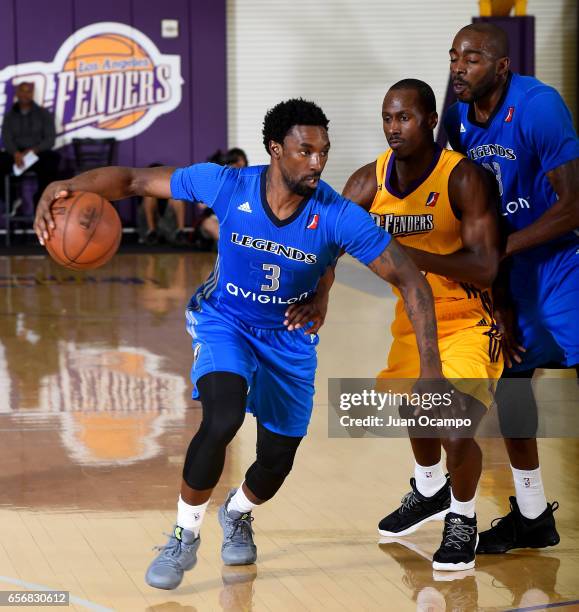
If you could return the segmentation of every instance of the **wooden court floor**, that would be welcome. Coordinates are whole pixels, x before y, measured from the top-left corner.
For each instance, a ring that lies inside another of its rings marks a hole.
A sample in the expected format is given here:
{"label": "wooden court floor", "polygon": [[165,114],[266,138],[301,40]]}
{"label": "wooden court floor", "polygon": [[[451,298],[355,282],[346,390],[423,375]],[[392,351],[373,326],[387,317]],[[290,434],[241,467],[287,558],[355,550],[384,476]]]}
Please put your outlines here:
{"label": "wooden court floor", "polygon": [[[174,520],[182,459],[200,418],[200,410],[189,398],[190,341],[184,329],[184,307],[193,289],[212,270],[211,254],[118,255],[106,268],[85,274],[66,271],[43,257],[3,257],[0,266],[0,590],[61,589],[70,591],[73,610],[181,611],[230,610],[418,610],[425,611],[578,609],[579,591],[579,442],[575,439],[545,439],[540,446],[548,497],[562,505],[556,515],[562,544],[548,550],[478,558],[476,570],[462,575],[434,576],[429,559],[440,542],[441,523],[430,524],[403,542],[378,542],[377,521],[396,506],[407,489],[413,460],[405,439],[328,439],[327,426],[327,377],[372,377],[384,364],[394,303],[389,289],[351,259],[341,262],[326,324],[321,333],[315,412],[309,435],[300,448],[294,470],[277,497],[254,512],[258,562],[254,567],[224,568],[220,559],[221,534],[215,514],[228,489],[239,484],[254,455],[255,423],[250,415],[230,448],[225,470],[204,523],[198,566],[187,574],[178,591],[157,591],[144,584],[145,570]],[[485,462],[477,509],[480,528],[506,512],[512,482],[501,440],[482,440]]]}

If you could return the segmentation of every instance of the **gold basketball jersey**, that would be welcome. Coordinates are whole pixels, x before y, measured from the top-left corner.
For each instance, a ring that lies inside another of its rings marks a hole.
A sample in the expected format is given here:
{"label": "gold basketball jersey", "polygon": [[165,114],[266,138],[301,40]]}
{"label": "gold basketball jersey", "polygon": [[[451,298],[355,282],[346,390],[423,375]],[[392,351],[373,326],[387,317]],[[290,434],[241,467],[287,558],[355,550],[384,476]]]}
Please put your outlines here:
{"label": "gold basketball jersey", "polygon": [[[395,158],[392,154],[392,150],[388,150],[377,159],[376,170],[378,187],[370,212],[376,223],[395,237],[402,244],[436,254],[449,254],[462,248],[461,229],[460,220],[456,218],[451,206],[448,191],[448,185],[450,174],[457,164],[465,158],[462,154],[445,149],[438,149],[432,163],[423,176],[410,186],[405,193],[401,193],[391,185],[390,180]],[[437,307],[441,307],[445,302],[458,307],[457,299],[467,301],[481,297],[481,291],[470,284],[462,283],[431,273],[426,273],[426,278],[431,286]],[[395,291],[400,298],[399,291]]]}

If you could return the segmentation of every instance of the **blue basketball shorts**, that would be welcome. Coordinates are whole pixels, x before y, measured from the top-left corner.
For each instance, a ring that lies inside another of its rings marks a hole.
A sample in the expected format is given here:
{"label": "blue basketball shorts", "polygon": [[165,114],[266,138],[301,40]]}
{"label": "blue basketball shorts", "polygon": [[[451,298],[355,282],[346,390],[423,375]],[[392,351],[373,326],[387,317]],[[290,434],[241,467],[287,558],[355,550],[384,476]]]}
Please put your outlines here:
{"label": "blue basketball shorts", "polygon": [[571,367],[579,364],[579,250],[576,244],[569,247],[557,250],[539,259],[532,256],[525,260],[525,252],[515,257],[510,276],[510,289],[516,312],[520,343],[527,349],[521,356],[523,360],[521,364],[515,364],[511,371],[522,371],[542,366],[552,362],[559,364],[563,367]]}
{"label": "blue basketball shorts", "polygon": [[306,435],[313,407],[314,383],[317,361],[316,347],[319,341],[318,336],[305,333],[301,329],[290,332],[284,329],[267,329],[248,326],[238,319],[221,313],[211,304],[204,300],[201,310],[186,309],[187,330],[192,337],[194,359],[191,371],[191,379],[194,386],[193,399],[199,398],[195,383],[206,374],[219,371],[235,373],[245,378],[249,387],[247,408],[263,426],[275,433],[297,437]]}

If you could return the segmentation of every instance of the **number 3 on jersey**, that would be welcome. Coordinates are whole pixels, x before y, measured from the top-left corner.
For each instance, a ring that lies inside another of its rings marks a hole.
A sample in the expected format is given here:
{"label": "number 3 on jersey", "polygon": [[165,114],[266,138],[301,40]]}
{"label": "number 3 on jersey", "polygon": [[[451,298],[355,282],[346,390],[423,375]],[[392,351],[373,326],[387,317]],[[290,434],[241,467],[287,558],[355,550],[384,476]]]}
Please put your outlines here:
{"label": "number 3 on jersey", "polygon": [[280,285],[279,281],[280,271],[280,266],[273,264],[263,264],[262,267],[264,271],[270,272],[270,274],[266,274],[265,278],[271,282],[270,286],[265,284],[261,285],[261,291],[277,291]]}

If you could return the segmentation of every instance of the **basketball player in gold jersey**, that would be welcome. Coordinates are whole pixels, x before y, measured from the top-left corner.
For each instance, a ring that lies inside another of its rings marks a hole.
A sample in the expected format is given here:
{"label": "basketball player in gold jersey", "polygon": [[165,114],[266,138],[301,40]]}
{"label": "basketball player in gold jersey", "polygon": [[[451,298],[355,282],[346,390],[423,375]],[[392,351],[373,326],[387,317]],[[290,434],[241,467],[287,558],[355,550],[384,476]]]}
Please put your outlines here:
{"label": "basketball player in gold jersey", "polygon": [[[394,84],[385,96],[382,108],[383,127],[390,149],[354,173],[345,186],[344,195],[367,209],[378,224],[396,237],[426,276],[435,297],[439,344],[444,375],[450,379],[482,379],[468,391],[472,396],[469,414],[482,416],[493,401],[488,382],[499,378],[503,367],[499,341],[493,325],[491,300],[486,288],[491,286],[497,271],[499,260],[498,224],[491,190],[483,171],[461,154],[439,148],[434,142],[433,131],[438,121],[434,93],[426,83],[412,78]],[[460,570],[473,568],[477,539],[475,496],[482,465],[482,451],[473,438],[410,438],[415,458],[415,475],[411,482],[412,491],[404,497],[402,505],[379,523],[381,535],[398,537],[411,533],[430,520],[446,517],[442,544],[434,556],[433,568],[443,570]],[[386,379],[417,378],[419,374],[416,340],[403,306],[399,299],[392,328],[393,342],[386,367],[377,377]],[[441,444],[445,448],[450,482],[441,465]]]}
{"label": "basketball player in gold jersey", "polygon": [[[397,82],[387,93],[382,106],[383,127],[390,149],[355,172],[347,182],[343,195],[367,209],[378,224],[396,237],[429,281],[435,300],[439,344],[444,376],[449,379],[481,379],[471,382],[469,416],[477,414],[479,419],[492,402],[491,383],[500,377],[503,366],[498,335],[493,325],[491,300],[485,288],[491,286],[497,271],[499,260],[498,226],[490,184],[483,171],[461,154],[439,148],[434,142],[433,131],[438,121],[434,93],[426,83],[412,78]],[[434,556],[433,568],[443,570],[460,570],[473,568],[477,539],[475,495],[482,464],[482,452],[473,438],[411,438],[415,461],[415,476],[410,481],[412,489],[403,499],[400,507],[379,523],[380,535],[399,537],[412,533],[427,521],[446,518],[442,543]],[[394,338],[388,359],[388,367],[378,374],[379,379],[417,378],[420,374],[416,339],[400,298],[391,332]],[[323,322],[328,291],[334,278],[331,270],[320,282],[316,303],[306,306],[294,306],[288,310],[288,325],[301,327],[307,318],[313,319],[316,330]],[[441,444],[445,448],[450,479],[445,475],[441,462]]]}

